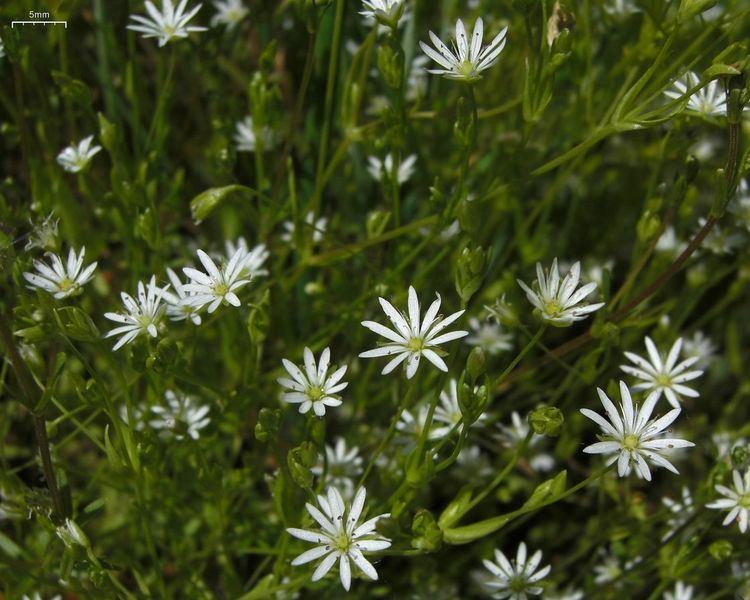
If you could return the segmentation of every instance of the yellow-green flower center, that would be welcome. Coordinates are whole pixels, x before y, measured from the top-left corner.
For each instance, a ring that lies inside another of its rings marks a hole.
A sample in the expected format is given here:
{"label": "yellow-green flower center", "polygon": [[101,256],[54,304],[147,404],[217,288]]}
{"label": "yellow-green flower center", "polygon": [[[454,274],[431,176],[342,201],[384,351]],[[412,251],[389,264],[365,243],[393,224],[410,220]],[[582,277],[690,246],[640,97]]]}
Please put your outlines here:
{"label": "yellow-green flower center", "polygon": [[458,73],[462,76],[467,79],[473,79],[477,77],[475,65],[472,61],[468,60],[464,60],[458,67]]}
{"label": "yellow-green flower center", "polygon": [[632,450],[636,449],[639,445],[639,436],[632,434],[628,434],[630,435],[625,436],[622,442],[623,446],[628,449]]}
{"label": "yellow-green flower center", "polygon": [[345,531],[341,531],[337,537],[333,538],[333,545],[335,549],[342,553],[347,553],[349,550],[352,543],[351,540]]}
{"label": "yellow-green flower center", "polygon": [[229,286],[228,286],[224,283],[217,283],[213,286],[214,292],[217,296],[225,296],[229,291]]}
{"label": "yellow-green flower center", "polygon": [[409,339],[409,340],[407,345],[408,349],[414,352],[418,352],[424,349],[425,345],[423,338],[413,337]]}
{"label": "yellow-green flower center", "polygon": [[318,386],[312,386],[308,388],[307,393],[311,401],[315,402],[320,400],[324,395],[322,388]]}
{"label": "yellow-green flower center", "polygon": [[66,292],[71,290],[76,287],[76,282],[66,277],[59,280],[57,284],[60,291]]}
{"label": "yellow-green flower center", "polygon": [[561,312],[562,308],[561,304],[556,299],[552,299],[545,302],[544,307],[544,311],[547,315],[552,316],[557,316]]}
{"label": "yellow-green flower center", "polygon": [[750,510],[750,492],[748,492],[740,497],[738,503],[742,508]]}
{"label": "yellow-green flower center", "polygon": [[670,376],[666,374],[659,374],[655,379],[656,385],[663,387],[669,387],[673,384]]}

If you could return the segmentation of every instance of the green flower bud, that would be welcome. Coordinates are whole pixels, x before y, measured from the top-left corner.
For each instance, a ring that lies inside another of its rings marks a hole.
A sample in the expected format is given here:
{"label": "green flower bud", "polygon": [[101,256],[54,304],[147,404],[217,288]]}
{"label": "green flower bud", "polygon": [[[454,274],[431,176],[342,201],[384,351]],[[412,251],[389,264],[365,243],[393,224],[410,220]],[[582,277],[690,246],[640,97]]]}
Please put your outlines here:
{"label": "green flower bud", "polygon": [[458,259],[457,267],[455,277],[455,287],[463,302],[467,303],[481,285],[484,277],[485,267],[489,253],[482,248],[478,247],[471,249],[467,247],[462,252]]}
{"label": "green flower bud", "polygon": [[647,208],[641,216],[637,224],[636,229],[637,237],[639,242],[644,243],[654,238],[658,233],[661,227],[661,222],[658,215]]}
{"label": "green flower bud", "polygon": [[489,401],[489,392],[485,385],[472,387],[463,382],[463,377],[457,387],[458,404],[463,417],[464,423],[467,427],[477,421],[484,411]]}
{"label": "green flower bud", "polygon": [[618,344],[620,336],[620,328],[616,323],[610,322],[595,322],[592,326],[592,337],[596,339],[600,339],[612,344]]}
{"label": "green flower bud", "polygon": [[741,468],[745,466],[750,460],[750,450],[748,446],[742,445],[737,445],[732,449],[731,454],[731,462],[734,468]]}
{"label": "green flower bud", "polygon": [[727,540],[718,540],[709,545],[709,554],[717,561],[725,561],[731,557],[734,549],[732,543]]}
{"label": "green flower bud", "polygon": [[478,346],[472,349],[467,360],[466,367],[466,372],[469,377],[469,381],[473,383],[477,382],[481,376],[485,374],[486,370],[486,355],[484,349]]}
{"label": "green flower bud", "polygon": [[259,411],[258,420],[254,429],[254,433],[256,440],[265,443],[275,438],[278,432],[281,418],[281,411],[278,409],[263,408]]}
{"label": "green flower bud", "polygon": [[409,485],[415,488],[420,487],[429,481],[434,475],[434,458],[429,451],[424,452],[418,445],[410,454],[406,461],[406,480]]}
{"label": "green flower bud", "polygon": [[688,184],[692,183],[698,175],[700,168],[700,162],[697,158],[692,155],[688,155],[685,162],[685,183]]}
{"label": "green flower bud", "polygon": [[439,549],[442,544],[442,532],[431,513],[424,509],[420,509],[415,515],[412,524],[412,533],[415,535],[411,542],[411,546],[416,549],[428,551],[435,551]]}
{"label": "green flower bud", "polygon": [[477,233],[485,222],[488,208],[486,201],[475,199],[470,196],[463,199],[459,206],[458,219],[462,230],[468,233]]}
{"label": "green flower bud", "polygon": [[538,435],[544,435],[554,437],[558,436],[564,423],[564,417],[562,411],[555,407],[539,407],[531,412],[528,418],[529,423],[533,431]]}
{"label": "green flower bud", "polygon": [[378,44],[377,59],[378,67],[387,85],[392,88],[398,88],[402,85],[404,77],[404,53],[399,42],[393,38],[389,36],[384,43]]}
{"label": "green flower bud", "polygon": [[301,487],[307,489],[311,488],[313,481],[313,475],[311,470],[317,462],[317,452],[313,443],[306,441],[299,446],[289,451],[287,455],[287,462],[291,477],[296,484]]}
{"label": "green flower bud", "polygon": [[56,535],[61,539],[68,548],[72,548],[78,545],[86,548],[90,548],[90,543],[86,535],[74,521],[66,517],[64,524],[56,528]]}
{"label": "green flower bud", "polygon": [[443,530],[453,527],[462,517],[466,512],[472,499],[472,489],[463,489],[448,505],[443,511],[440,516],[438,522],[439,527]]}

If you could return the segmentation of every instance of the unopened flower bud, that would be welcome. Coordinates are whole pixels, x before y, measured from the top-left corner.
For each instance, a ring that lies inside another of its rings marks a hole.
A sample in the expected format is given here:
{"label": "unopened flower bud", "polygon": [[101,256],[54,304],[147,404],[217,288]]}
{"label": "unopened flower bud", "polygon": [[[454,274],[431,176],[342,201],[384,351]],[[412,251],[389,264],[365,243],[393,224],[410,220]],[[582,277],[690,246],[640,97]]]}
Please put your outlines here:
{"label": "unopened flower bud", "polygon": [[731,557],[734,549],[732,544],[727,540],[719,540],[712,543],[709,547],[709,553],[716,561],[724,561]]}
{"label": "unopened flower bud", "polygon": [[56,533],[68,548],[72,548],[77,545],[87,548],[90,546],[90,542],[85,534],[77,524],[72,520],[66,517],[64,524],[58,527]]}
{"label": "unopened flower bud", "polygon": [[432,514],[428,510],[420,509],[416,514],[412,522],[412,530],[414,537],[411,542],[411,546],[416,549],[428,551],[435,551],[439,549],[442,544],[442,533]]}
{"label": "unopened flower bud", "polygon": [[477,347],[473,348],[468,357],[466,365],[466,371],[469,377],[470,383],[474,383],[478,381],[481,376],[485,374],[486,370],[486,355],[484,349],[478,345]]}
{"label": "unopened flower bud", "polygon": [[280,411],[277,409],[261,408],[258,415],[258,420],[254,430],[255,438],[259,441],[265,443],[275,437],[279,430],[280,418]]}
{"label": "unopened flower bud", "polygon": [[470,426],[480,418],[484,411],[489,401],[489,394],[486,386],[479,386],[471,387],[462,381],[458,385],[457,395],[458,397],[458,402],[465,425]]}
{"label": "unopened flower bud", "polygon": [[287,462],[290,473],[294,482],[299,486],[306,489],[312,488],[313,478],[312,468],[317,464],[317,454],[314,444],[306,441],[299,446],[289,451],[287,457]]}
{"label": "unopened flower bud", "polygon": [[471,249],[467,247],[462,252],[458,259],[455,281],[456,290],[464,302],[468,302],[481,285],[484,277],[484,272],[488,254],[483,248],[479,247]]}
{"label": "unopened flower bud", "polygon": [[412,487],[417,488],[428,482],[434,476],[434,458],[430,452],[423,452],[421,448],[417,446],[408,457],[406,463],[406,481]]}
{"label": "unopened flower bud", "polygon": [[399,88],[402,84],[404,77],[404,53],[399,42],[390,37],[382,43],[378,45],[377,58],[377,63],[384,80],[389,87],[394,88]]}
{"label": "unopened flower bud", "polygon": [[531,412],[528,419],[533,432],[539,435],[544,435],[553,437],[558,436],[564,423],[564,417],[562,411],[555,407],[539,407]]}

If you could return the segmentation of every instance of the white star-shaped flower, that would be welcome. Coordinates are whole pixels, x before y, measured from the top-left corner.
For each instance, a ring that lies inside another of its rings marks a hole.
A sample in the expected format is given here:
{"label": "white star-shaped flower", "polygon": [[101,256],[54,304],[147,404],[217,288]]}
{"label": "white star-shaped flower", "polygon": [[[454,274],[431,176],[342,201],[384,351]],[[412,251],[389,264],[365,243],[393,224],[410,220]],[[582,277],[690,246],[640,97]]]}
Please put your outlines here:
{"label": "white star-shaped flower", "polygon": [[673,591],[666,591],[664,594],[664,600],[693,600],[694,589],[693,586],[686,585],[681,581],[677,581]]}
{"label": "white star-shaped flower", "polygon": [[211,18],[211,26],[225,25],[228,31],[234,29],[249,13],[248,8],[243,4],[242,0],[216,0],[213,3],[217,13]]}
{"label": "white star-shaped flower", "polygon": [[[377,181],[383,182],[385,180],[390,180],[393,176],[394,168],[393,155],[387,154],[382,161],[377,157],[373,156],[369,156],[367,169],[370,175]],[[414,172],[414,165],[417,159],[417,155],[413,154],[403,159],[399,166],[397,176],[398,184],[401,185],[405,183],[410,179]]]}
{"label": "white star-shaped flower", "polygon": [[680,405],[680,395],[696,398],[700,395],[697,391],[682,384],[702,375],[702,370],[686,371],[698,361],[700,357],[694,356],[677,364],[682,346],[682,338],[677,339],[665,358],[660,354],[651,338],[646,335],[645,342],[650,361],[632,352],[624,352],[625,356],[636,366],[624,365],[619,366],[624,372],[635,377],[640,380],[632,389],[639,391],[644,390],[656,392],[658,398],[663,393],[671,405],[677,409]]}
{"label": "white star-shaped flower", "polygon": [[429,35],[435,49],[420,40],[420,47],[427,56],[440,65],[442,69],[427,70],[433,74],[442,75],[449,79],[469,81],[474,81],[481,78],[481,72],[493,66],[497,62],[498,58],[506,43],[507,27],[503,28],[499,34],[486,46],[482,48],[484,30],[482,18],[478,18],[475,23],[470,43],[463,22],[459,19],[456,24],[455,30],[454,51],[451,51],[441,39],[430,30]]}
{"label": "white star-shaped flower", "polygon": [[[687,109],[692,112],[704,116],[725,116],[727,112],[727,101],[725,92],[720,86],[719,81],[714,79],[710,81],[689,96],[687,100]],[[672,99],[683,99],[689,91],[701,83],[700,77],[696,73],[689,71],[674,82],[672,88],[664,91],[664,95]]]}
{"label": "white star-shaped flower", "polygon": [[224,302],[238,308],[241,302],[236,292],[251,281],[248,277],[243,277],[243,266],[246,253],[240,247],[226,264],[219,268],[209,256],[202,250],[197,251],[198,257],[207,272],[205,273],[191,267],[183,267],[184,274],[190,278],[191,282],[184,285],[182,289],[191,294],[182,299],[187,305],[200,309],[206,305],[208,313],[212,313]]}
{"label": "white star-shaped flower", "polygon": [[354,495],[354,479],[362,473],[363,458],[359,455],[359,448],[356,446],[348,448],[344,437],[337,437],[334,446],[325,444],[325,463],[322,462],[315,466],[310,471],[318,477],[325,475],[326,484],[340,490],[344,498],[349,499]]}
{"label": "white star-shaped flower", "polygon": [[262,150],[266,151],[272,148],[275,142],[275,136],[272,130],[267,126],[263,125],[257,133],[252,116],[247,116],[243,120],[236,123],[234,139],[238,152],[255,152],[260,145]]}
{"label": "white star-shaped flower", "polygon": [[[455,425],[461,422],[462,418],[462,414],[458,400],[458,388],[456,379],[451,378],[446,389],[441,392],[439,398],[439,405],[436,406],[434,413],[433,429],[430,433],[430,438],[441,438],[451,433]],[[483,413],[473,425],[482,425],[487,418],[487,414]],[[462,422],[457,429],[455,433],[460,433],[464,426]]]}
{"label": "white star-shaped flower", "polygon": [[[318,244],[323,240],[326,232],[328,221],[327,217],[320,217],[316,220],[313,212],[309,211],[306,215],[303,225],[303,231],[312,230],[313,243]],[[280,236],[281,240],[294,245],[296,233],[295,223],[292,221],[285,221],[283,225],[285,231]]]}
{"label": "white star-shaped flower", "polygon": [[591,313],[601,308],[605,303],[585,304],[579,304],[596,289],[597,285],[593,282],[584,285],[576,291],[578,285],[580,281],[581,267],[580,262],[574,263],[569,272],[561,280],[556,257],[549,271],[545,274],[540,263],[536,264],[537,278],[531,288],[519,279],[517,281],[526,294],[529,301],[534,305],[536,313],[544,320],[555,326],[567,326],[577,321],[583,320]]}
{"label": "white star-shaped flower", "polygon": [[480,320],[473,316],[469,321],[469,326],[472,331],[471,335],[466,338],[465,342],[472,346],[481,348],[490,354],[496,354],[503,351],[510,350],[513,346],[513,335],[503,331],[499,323],[486,319]]}
{"label": "white star-shaped flower", "polygon": [[399,20],[403,17],[405,6],[404,0],[361,0],[364,8],[360,13],[368,23],[380,23],[390,25],[398,25]]}
{"label": "white star-shaped flower", "polygon": [[[511,425],[505,425],[498,422],[496,426],[499,432],[496,437],[499,442],[506,448],[516,449],[525,441],[530,429],[529,423],[521,418],[520,414],[516,411],[511,412]],[[534,471],[541,472],[547,472],[552,470],[555,465],[555,460],[553,456],[545,452],[539,448],[540,444],[543,440],[543,437],[533,433],[528,443],[526,450],[529,465]]]}
{"label": "white star-shaped flower", "polygon": [[699,330],[694,333],[692,337],[684,340],[683,345],[683,353],[687,358],[697,357],[696,366],[707,367],[715,359],[718,348],[711,338],[707,337],[703,332]]}
{"label": "white star-shaped flower", "polygon": [[113,351],[117,350],[124,345],[131,342],[139,336],[147,334],[155,338],[158,334],[158,326],[166,308],[162,303],[164,290],[156,285],[155,276],[152,276],[147,286],[142,282],[138,282],[137,289],[137,299],[124,292],[121,293],[121,298],[126,311],[115,313],[111,312],[105,313],[104,317],[122,325],[106,333],[105,338],[120,335],[121,337],[115,345]]}
{"label": "white star-shaped flower", "polygon": [[251,280],[261,276],[268,276],[268,270],[263,267],[270,254],[265,244],[259,244],[250,249],[247,242],[244,237],[239,237],[235,243],[230,240],[225,241],[226,259],[227,263],[238,250],[242,250],[245,256],[241,258],[242,264],[241,275],[244,277],[249,275]]}
{"label": "white star-shaped flower", "polygon": [[667,521],[667,530],[662,539],[664,541],[686,523],[693,513],[694,507],[692,496],[688,486],[683,486],[680,500],[673,500],[667,497],[662,498],[662,502],[671,514]]}
{"label": "white star-shaped flower", "polygon": [[713,502],[706,504],[707,508],[723,510],[730,510],[721,524],[727,526],[731,523],[736,520],[741,533],[745,533],[748,529],[748,524],[750,517],[750,468],[748,468],[743,475],[737,470],[733,470],[732,474],[733,482],[733,489],[720,484],[715,486],[715,490],[724,497]]}
{"label": "white star-shaped flower", "polygon": [[203,4],[199,4],[186,13],[186,9],[188,0],[181,0],[175,9],[172,0],[163,0],[161,13],[151,1],[147,0],[144,5],[150,17],[138,15],[129,15],[135,23],[127,26],[128,29],[142,33],[144,38],[158,37],[158,44],[161,48],[174,39],[186,38],[190,32],[198,32],[207,31],[206,27],[188,25],[189,21],[195,16]]}
{"label": "white star-shaped flower", "polygon": [[581,413],[599,425],[602,430],[601,440],[584,448],[583,452],[591,454],[612,454],[605,464],[610,465],[617,462],[618,476],[623,477],[629,475],[633,467],[640,478],[651,481],[651,473],[648,463],[665,468],[676,474],[680,474],[672,463],[662,455],[662,451],[694,446],[692,442],[675,438],[659,438],[682,411],[678,408],[674,408],[662,417],[649,420],[660,395],[655,392],[651,393],[640,407],[634,406],[630,392],[622,380],[619,385],[622,399],[619,412],[603,390],[597,388],[598,395],[608,417],[609,421],[590,409],[580,409]]}
{"label": "white star-shaped flower", "polygon": [[166,306],[166,313],[170,320],[175,321],[180,321],[189,319],[196,325],[200,325],[202,321],[201,317],[199,313],[199,308],[191,304],[191,298],[197,294],[184,289],[187,284],[182,282],[177,275],[171,268],[167,268],[167,273],[171,286],[175,293],[164,291],[163,296]]}
{"label": "white star-shaped flower", "polygon": [[83,261],[85,254],[85,247],[82,247],[78,255],[71,247],[66,263],[56,254],[49,252],[45,254],[49,263],[39,260],[34,260],[33,263],[36,273],[24,272],[23,276],[29,284],[29,289],[37,288],[52,294],[55,299],[63,299],[76,293],[91,279],[97,266],[97,262],[92,263],[83,270]]}
{"label": "white star-shaped flower", "polygon": [[406,376],[410,380],[417,371],[422,355],[441,371],[447,372],[448,368],[441,356],[442,352],[437,346],[469,335],[467,331],[455,331],[441,334],[445,328],[457,320],[465,311],[461,310],[443,318],[437,315],[441,305],[441,296],[437,294],[437,298],[430,306],[422,319],[420,319],[420,306],[415,289],[410,285],[408,293],[408,315],[403,314],[394,308],[392,304],[383,298],[378,298],[381,306],[395,328],[395,331],[379,323],[372,321],[363,321],[362,325],[387,339],[388,343],[378,348],[360,353],[360,358],[372,358],[386,356],[393,357],[382,370],[382,374],[387,374],[393,371],[397,366],[406,361]]}
{"label": "white star-shaped flower", "polygon": [[317,496],[319,508],[307,503],[307,511],[321,528],[314,530],[287,528],[288,533],[299,539],[316,544],[315,547],[297,556],[290,564],[297,566],[322,558],[312,575],[312,581],[318,581],[326,575],[338,560],[341,585],[348,591],[351,584],[351,562],[370,580],[378,580],[378,575],[373,565],[365,558],[364,553],[379,551],[390,548],[391,541],[375,533],[377,522],[381,519],[389,517],[389,513],[381,514],[358,525],[365,505],[366,491],[364,487],[359,488],[348,510],[340,493],[335,487],[328,487],[327,496]]}
{"label": "white star-shaped flower", "polygon": [[282,397],[285,402],[300,404],[299,412],[303,414],[308,412],[312,408],[314,413],[320,417],[325,415],[326,407],[337,407],[341,405],[342,401],[338,393],[347,387],[348,382],[340,382],[347,370],[347,365],[340,367],[329,375],[330,363],[330,348],[325,348],[321,354],[317,366],[312,352],[307,346],[304,350],[304,371],[287,359],[282,359],[283,365],[291,378],[280,377],[276,380],[285,390]]}
{"label": "white star-shaped flower", "polygon": [[[414,411],[417,417],[408,409],[403,410],[396,424],[396,430],[410,441],[415,438],[419,438],[427,421],[427,417],[429,408],[426,404],[422,404]],[[428,435],[428,439],[438,439],[441,435],[437,435],[434,420]]]}
{"label": "white star-shaped flower", "polygon": [[164,435],[173,437],[178,440],[182,440],[186,435],[195,440],[200,438],[199,432],[209,424],[210,419],[207,415],[210,407],[206,405],[199,405],[196,400],[189,396],[178,394],[169,389],[165,393],[166,406],[153,406],[151,410],[156,416],[148,424],[155,429],[163,431]]}
{"label": "white star-shaped flower", "polygon": [[605,12],[615,15],[624,16],[635,13],[640,12],[640,10],[632,0],[608,0],[603,7]]}
{"label": "white star-shaped flower", "polygon": [[57,155],[57,162],[62,166],[64,170],[72,173],[76,173],[82,171],[96,154],[102,150],[101,146],[96,145],[92,146],[94,136],[92,135],[85,138],[78,143],[65,148]]}
{"label": "white star-shaped flower", "polygon": [[498,549],[494,550],[495,562],[486,559],[481,561],[490,574],[483,574],[480,580],[481,587],[494,599],[526,600],[528,594],[533,595],[540,595],[543,591],[543,587],[537,584],[548,575],[551,569],[550,564],[540,569],[538,568],[542,558],[542,553],[539,549],[531,557],[527,557],[527,549],[525,543],[521,542],[518,548],[515,560],[510,560]]}

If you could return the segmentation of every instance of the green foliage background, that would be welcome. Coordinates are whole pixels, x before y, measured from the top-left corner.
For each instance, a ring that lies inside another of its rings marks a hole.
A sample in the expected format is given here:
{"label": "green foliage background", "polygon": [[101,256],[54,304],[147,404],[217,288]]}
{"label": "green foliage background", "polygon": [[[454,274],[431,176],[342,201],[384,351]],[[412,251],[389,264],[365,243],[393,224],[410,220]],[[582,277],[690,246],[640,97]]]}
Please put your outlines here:
{"label": "green foliage background", "polygon": [[[655,598],[681,578],[716,599],[748,588],[748,571],[732,576],[731,564],[750,560],[747,534],[721,526],[718,512],[700,509],[675,538],[661,542],[669,514],[660,501],[688,485],[699,508],[714,497],[713,486],[731,470],[729,459],[718,460],[711,435],[728,431],[733,439],[749,435],[747,348],[750,339],[748,221],[724,209],[747,166],[744,141],[732,152],[727,117],[697,118],[662,94],[688,68],[733,87],[745,87],[750,5],[727,0],[714,20],[689,13],[696,1],[636,0],[640,13],[609,15],[598,0],[569,0],[558,14],[547,0],[458,2],[418,0],[397,39],[377,34],[360,19],[360,2],[247,1],[251,14],[231,33],[217,27],[162,48],[125,29],[129,14],[143,13],[142,2],[92,0],[35,5],[13,0],[0,6],[7,57],[0,59],[0,246],[3,318],[33,378],[29,396],[6,359],[0,367],[0,490],[19,518],[0,520],[0,580],[9,599],[37,590],[73,598],[209,598],[336,597],[344,594],[335,576],[311,585],[308,567],[289,567],[303,547],[283,531],[302,522],[306,495],[287,453],[341,435],[369,461],[409,387],[401,371],[381,377],[382,362],[355,358],[376,341],[359,321],[380,318],[378,295],[404,307],[409,284],[426,304],[438,290],[446,312],[467,308],[462,324],[505,295],[518,320],[504,324],[515,336],[515,349],[489,358],[486,372],[495,379],[539,328],[516,279],[532,282],[534,262],[582,260],[585,267],[612,261],[603,276],[604,309],[574,328],[550,329],[492,394],[489,421],[507,423],[513,410],[525,415],[540,404],[559,407],[567,419],[560,436],[543,442],[558,465],[552,474],[534,472],[525,458],[461,524],[513,511],[548,477],[567,469],[568,486],[586,478],[600,466],[580,452],[596,435],[577,409],[597,406],[595,386],[615,393],[623,349],[641,353],[646,333],[664,347],[701,329],[720,349],[676,423],[680,436],[697,443],[678,458],[679,477],[659,469],[652,484],[611,476],[463,547],[441,542],[442,533],[413,521],[420,508],[437,517],[463,487],[488,484],[460,464],[420,477],[387,506],[404,480],[405,452],[392,442],[367,480],[369,503],[395,513],[383,530],[394,542],[378,561],[379,582],[354,581],[351,598],[465,598],[476,592],[468,576],[496,546],[511,554],[522,539],[552,564],[549,589],[574,584],[592,598]],[[136,282],[195,262],[195,249],[216,250],[239,235],[270,247],[269,274],[244,290],[242,309],[222,308],[199,327],[172,322],[158,339],[111,352],[104,312],[118,309],[120,291],[134,292]],[[498,62],[473,88],[430,75],[425,96],[406,101],[397,66],[402,50],[407,69],[430,28],[447,41],[457,16],[468,22],[481,15],[490,36],[509,24],[508,43]],[[86,246],[87,258],[98,261],[97,277],[79,297],[61,303],[25,288],[21,275],[40,252],[23,250],[34,224],[53,211],[61,221],[55,249]],[[330,345],[335,363],[350,365],[343,405],[318,422],[278,402],[282,357],[300,363],[305,345],[317,353]],[[197,441],[164,441],[151,430],[130,428],[118,417],[121,405],[144,409],[161,403],[166,389],[180,389],[211,405],[211,423]],[[87,534],[93,549],[66,548],[54,532],[59,519],[42,477],[33,413],[46,423],[63,509]],[[416,173],[403,187],[375,182],[366,171],[368,155],[417,154]],[[674,255],[653,251],[667,225],[689,241],[709,215],[717,217],[721,238],[714,232],[681,266]],[[279,142],[265,153],[237,153],[232,139],[235,123],[247,114],[277,132]],[[54,160],[62,148],[92,133],[105,149],[82,174],[66,174]],[[592,568],[602,560],[598,549],[610,549],[623,561],[645,558],[611,585],[594,584]],[[497,472],[513,458],[486,426],[468,434]],[[414,401],[432,401],[446,380],[426,363],[414,383]],[[9,29],[7,23],[43,8],[69,27]],[[452,377],[460,377],[470,348],[461,341],[447,346]],[[329,220],[324,240],[316,245],[303,219],[310,209]],[[557,14],[564,32],[548,46],[548,21]],[[285,220],[298,224],[294,245],[280,239]],[[195,20],[206,26],[214,8],[206,3]],[[461,232],[449,238],[440,234],[458,218]],[[369,110],[376,95],[387,99],[385,110]],[[733,130],[742,137],[750,127],[746,116]],[[729,238],[731,252],[711,252]],[[697,143],[713,148],[696,159]]]}

